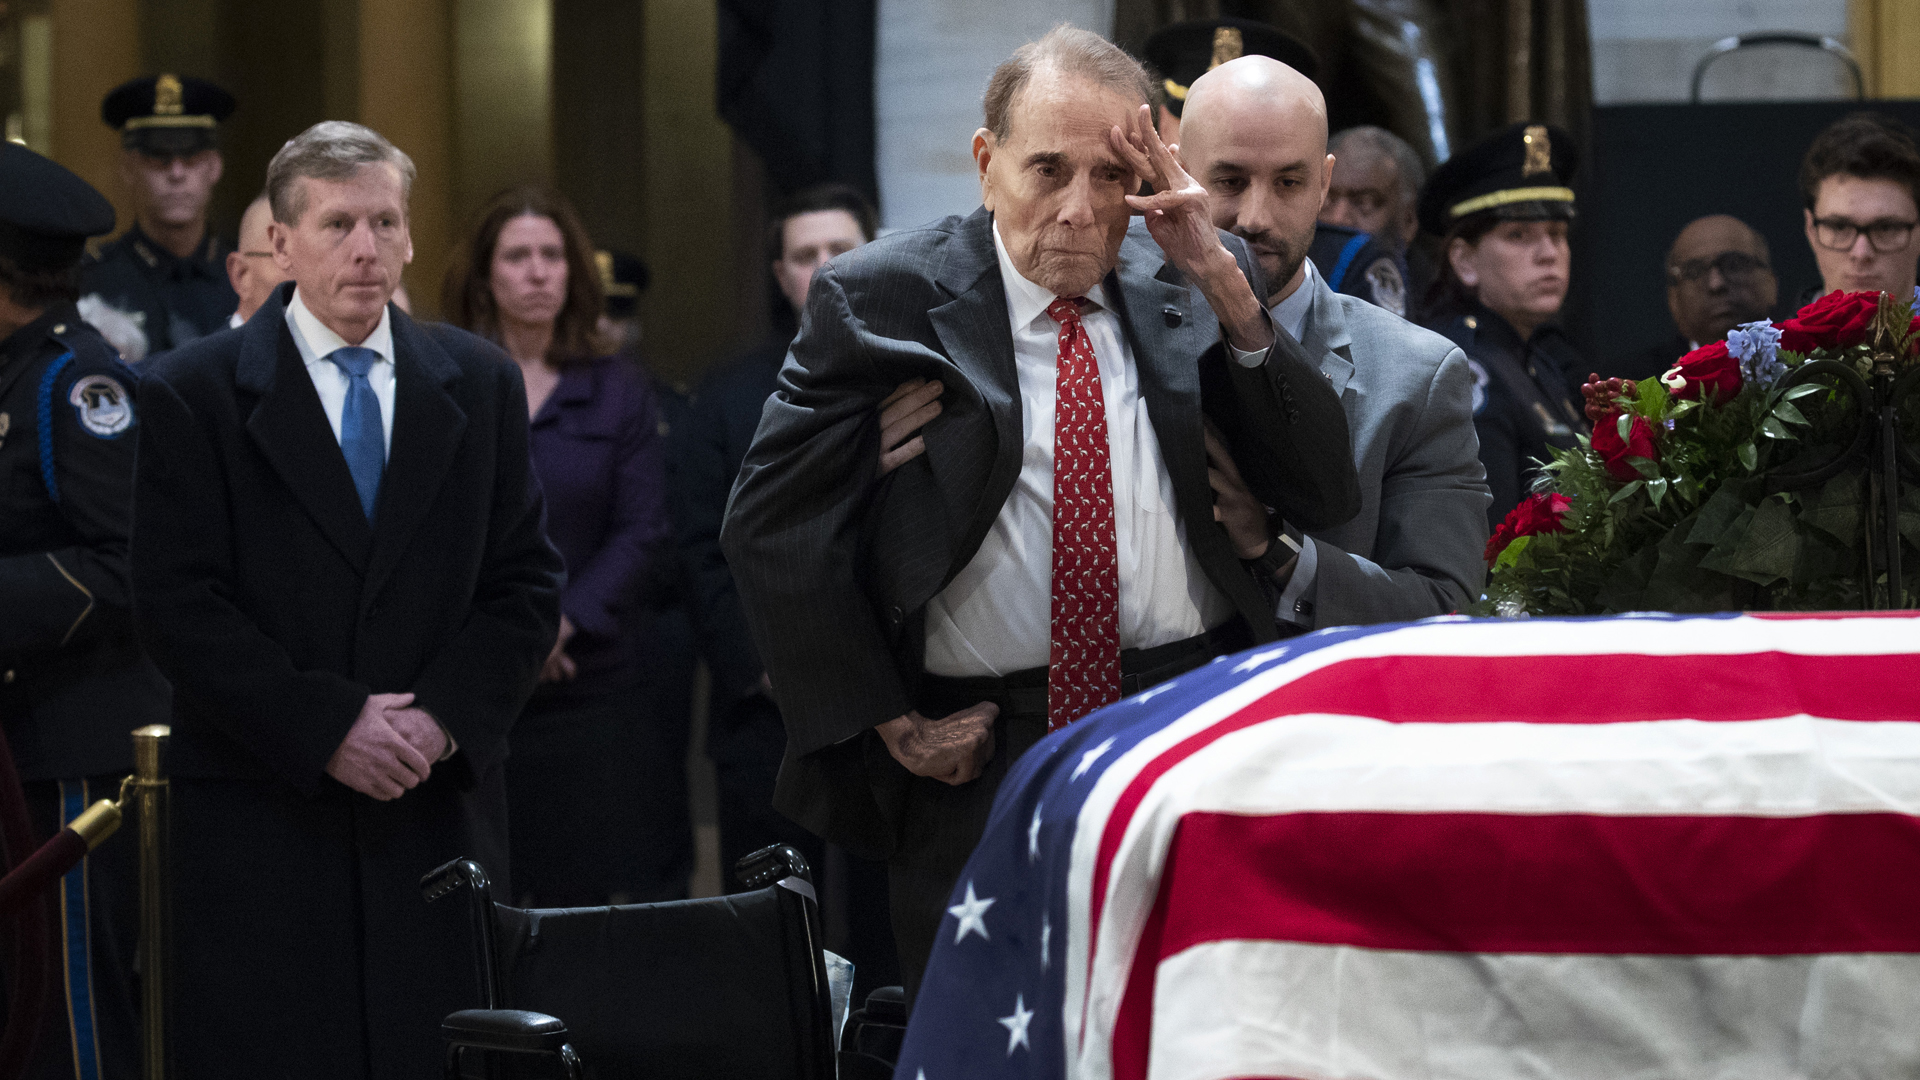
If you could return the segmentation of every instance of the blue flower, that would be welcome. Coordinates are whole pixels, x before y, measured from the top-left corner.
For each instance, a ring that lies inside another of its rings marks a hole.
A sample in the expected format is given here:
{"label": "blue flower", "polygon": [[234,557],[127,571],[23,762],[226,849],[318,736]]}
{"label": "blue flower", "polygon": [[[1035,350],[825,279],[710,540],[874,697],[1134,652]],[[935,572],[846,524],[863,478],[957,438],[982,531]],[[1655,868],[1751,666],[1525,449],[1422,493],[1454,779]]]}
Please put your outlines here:
{"label": "blue flower", "polygon": [[1769,387],[1787,372],[1786,365],[1777,358],[1781,331],[1767,319],[1741,325],[1730,331],[1726,339],[1729,354],[1740,361],[1740,370],[1743,381],[1756,384],[1762,388]]}

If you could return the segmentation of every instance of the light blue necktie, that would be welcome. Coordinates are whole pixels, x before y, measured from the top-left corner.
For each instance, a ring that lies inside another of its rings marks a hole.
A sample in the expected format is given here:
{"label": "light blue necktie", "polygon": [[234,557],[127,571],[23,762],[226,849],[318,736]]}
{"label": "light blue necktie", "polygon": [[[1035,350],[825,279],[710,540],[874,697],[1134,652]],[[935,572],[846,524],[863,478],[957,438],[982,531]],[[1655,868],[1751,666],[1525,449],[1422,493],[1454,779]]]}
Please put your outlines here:
{"label": "light blue necktie", "polygon": [[381,355],[369,348],[347,346],[335,350],[326,357],[346,374],[349,382],[341,420],[341,447],[367,520],[373,520],[386,458],[384,434],[380,405],[368,378],[369,372]]}

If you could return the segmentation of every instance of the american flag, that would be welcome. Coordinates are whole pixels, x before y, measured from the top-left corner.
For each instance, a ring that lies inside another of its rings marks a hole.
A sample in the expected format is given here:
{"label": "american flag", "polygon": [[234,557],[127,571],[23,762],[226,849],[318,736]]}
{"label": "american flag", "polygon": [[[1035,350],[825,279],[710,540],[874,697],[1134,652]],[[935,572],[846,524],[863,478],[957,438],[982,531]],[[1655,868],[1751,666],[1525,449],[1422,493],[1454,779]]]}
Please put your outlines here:
{"label": "american flag", "polygon": [[1272,1078],[1423,1080],[1917,1077],[1920,1066],[1920,619],[1856,615],[1651,617],[1425,623],[1323,632],[1226,658],[1103,710],[1041,742],[1010,770],[985,835],[956,886],[895,1074],[902,1080],[1020,1077],[1096,1080]]}

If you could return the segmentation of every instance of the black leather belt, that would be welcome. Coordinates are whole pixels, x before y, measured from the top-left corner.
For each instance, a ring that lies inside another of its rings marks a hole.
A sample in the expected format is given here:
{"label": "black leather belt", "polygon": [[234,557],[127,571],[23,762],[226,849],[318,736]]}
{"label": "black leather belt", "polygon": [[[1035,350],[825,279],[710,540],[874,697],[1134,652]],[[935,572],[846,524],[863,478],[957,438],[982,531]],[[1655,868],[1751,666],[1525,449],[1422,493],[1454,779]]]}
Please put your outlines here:
{"label": "black leather belt", "polygon": [[[1047,668],[1043,666],[1018,671],[1002,677],[973,677],[957,678],[923,674],[920,686],[920,712],[928,717],[944,716],[984,701],[998,705],[1003,715],[1044,718],[1047,713]],[[1144,649],[1124,649],[1121,654],[1121,696],[1130,696],[1207,663],[1215,657],[1245,648],[1252,643],[1238,619],[1191,638]]]}

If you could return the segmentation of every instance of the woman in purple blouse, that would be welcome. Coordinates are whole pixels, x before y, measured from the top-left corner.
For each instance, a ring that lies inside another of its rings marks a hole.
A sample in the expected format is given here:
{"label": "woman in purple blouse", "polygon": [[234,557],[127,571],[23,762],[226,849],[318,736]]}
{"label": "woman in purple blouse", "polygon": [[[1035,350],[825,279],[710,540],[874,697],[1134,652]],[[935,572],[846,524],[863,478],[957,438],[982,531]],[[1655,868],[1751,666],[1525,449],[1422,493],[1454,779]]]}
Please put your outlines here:
{"label": "woman in purple blouse", "polygon": [[510,734],[507,770],[513,899],[541,906],[600,905],[633,892],[639,870],[628,855],[645,847],[633,780],[636,660],[630,643],[636,593],[644,571],[671,534],[665,501],[664,450],[652,388],[629,360],[596,354],[593,332],[604,301],[590,243],[574,212],[561,196],[541,187],[510,188],[491,200],[471,238],[450,262],[441,307],[449,321],[498,342],[520,367],[527,390],[534,470],[545,493],[548,534],[567,564],[561,627],[538,688]]}

